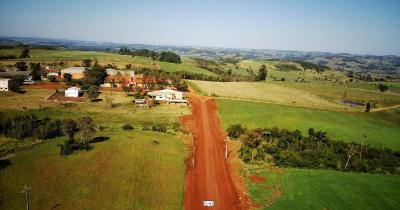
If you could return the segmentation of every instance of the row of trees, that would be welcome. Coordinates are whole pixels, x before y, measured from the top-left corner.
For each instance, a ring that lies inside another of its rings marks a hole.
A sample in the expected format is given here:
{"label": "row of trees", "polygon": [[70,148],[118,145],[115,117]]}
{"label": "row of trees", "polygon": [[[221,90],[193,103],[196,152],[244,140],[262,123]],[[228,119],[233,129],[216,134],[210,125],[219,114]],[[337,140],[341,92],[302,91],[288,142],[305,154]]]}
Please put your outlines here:
{"label": "row of trees", "polygon": [[138,56],[148,57],[152,58],[153,61],[157,60],[166,62],[175,63],[181,63],[181,59],[179,55],[175,53],[168,51],[162,51],[159,53],[155,51],[147,49],[134,49],[132,50],[126,47],[121,47],[118,53],[123,55],[127,55]]}
{"label": "row of trees", "polygon": [[[93,121],[90,117],[83,117],[76,121],[72,119],[58,120],[59,119],[54,120],[47,118],[39,119],[35,114],[11,115],[7,115],[4,113],[0,113],[0,133],[8,137],[20,140],[24,140],[28,138],[36,139],[52,139],[63,135],[67,136],[67,140],[60,147],[60,154],[67,155],[76,150],[85,150],[90,149],[89,143],[91,142],[92,138],[96,131],[96,127]],[[78,140],[74,139],[76,133],[80,134]]]}
{"label": "row of trees", "polygon": [[350,171],[378,173],[400,174],[400,152],[395,152],[387,148],[379,148],[368,145],[351,142],[335,141],[329,139],[326,132],[316,131],[311,127],[308,131],[308,136],[303,136],[301,132],[297,130],[293,131],[275,128],[269,129],[260,129],[248,130],[239,125],[234,125],[228,128],[228,133],[231,138],[238,138],[242,141],[242,145],[239,151],[242,160],[247,163],[264,164],[277,165],[283,167],[318,168],[325,169],[331,169],[345,171]]}

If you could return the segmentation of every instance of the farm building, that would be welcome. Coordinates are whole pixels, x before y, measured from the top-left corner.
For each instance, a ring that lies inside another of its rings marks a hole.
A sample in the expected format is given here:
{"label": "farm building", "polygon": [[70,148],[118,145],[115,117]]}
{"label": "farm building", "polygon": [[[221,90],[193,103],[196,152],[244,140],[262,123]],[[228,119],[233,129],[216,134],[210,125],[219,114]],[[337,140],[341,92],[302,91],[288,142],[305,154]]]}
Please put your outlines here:
{"label": "farm building", "polygon": [[183,93],[182,92],[169,89],[165,89],[163,90],[155,91],[147,93],[148,97],[157,101],[164,101],[168,103],[187,103],[187,99],[186,101],[183,97]]}
{"label": "farm building", "polygon": [[12,80],[7,78],[0,78],[0,91],[9,91],[11,83]]}
{"label": "farm building", "polygon": [[67,73],[68,73],[72,75],[72,79],[82,79],[84,77],[84,73],[85,69],[84,67],[67,67],[69,68],[62,69],[61,72],[61,76],[62,80],[64,78],[64,74]]}
{"label": "farm building", "polygon": [[80,88],[76,87],[71,87],[66,90],[65,91],[65,97],[74,97],[76,98],[80,96],[81,90]]}

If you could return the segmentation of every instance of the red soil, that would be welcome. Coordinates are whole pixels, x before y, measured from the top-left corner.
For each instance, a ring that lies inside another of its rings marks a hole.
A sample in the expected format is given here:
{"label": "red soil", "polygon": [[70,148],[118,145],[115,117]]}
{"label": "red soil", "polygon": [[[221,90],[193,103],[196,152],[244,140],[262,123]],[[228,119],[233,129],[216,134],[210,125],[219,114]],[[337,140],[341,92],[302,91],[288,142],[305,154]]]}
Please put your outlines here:
{"label": "red soil", "polygon": [[254,175],[249,177],[251,182],[256,183],[262,183],[266,181],[266,179],[262,177]]}
{"label": "red soil", "polygon": [[185,188],[184,210],[190,210],[209,209],[203,206],[203,200],[214,200],[214,205],[212,209],[234,210],[237,209],[248,209],[249,207],[246,201],[244,193],[236,190],[230,174],[230,169],[225,157],[225,143],[226,135],[221,127],[217,112],[216,102],[212,98],[201,97],[189,92],[189,100],[192,107],[192,116],[189,116],[181,118],[183,123],[192,133],[194,137],[194,141],[191,155],[187,161],[187,174]]}

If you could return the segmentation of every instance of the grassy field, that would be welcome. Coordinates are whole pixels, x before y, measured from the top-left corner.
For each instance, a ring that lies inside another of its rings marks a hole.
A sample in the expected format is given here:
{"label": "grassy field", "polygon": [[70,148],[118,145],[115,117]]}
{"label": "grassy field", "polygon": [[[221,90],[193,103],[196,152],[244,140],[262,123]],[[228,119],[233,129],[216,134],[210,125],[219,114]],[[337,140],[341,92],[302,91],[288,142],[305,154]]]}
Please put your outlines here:
{"label": "grassy field", "polygon": [[[134,67],[138,67],[161,70],[168,72],[172,72],[183,71],[211,76],[217,76],[216,74],[197,67],[192,59],[186,58],[182,58],[182,64],[176,64],[157,61],[154,63],[151,58],[137,56],[133,57],[128,55],[122,55],[111,53],[107,53],[95,51],[59,50],[31,49],[30,52],[30,58],[25,60],[28,62],[41,62],[50,64],[54,62],[58,62],[63,61],[67,66],[81,65],[83,59],[88,59],[97,60],[99,64],[103,65],[110,64],[116,65],[120,69],[126,69],[126,65],[130,64]],[[14,55],[18,57],[22,50],[22,48],[17,48],[13,49],[0,49],[0,54],[7,55]],[[4,65],[14,64],[17,60],[2,60],[0,63]]]}
{"label": "grassy field", "polygon": [[390,93],[382,93],[375,91],[356,88],[347,88],[345,97],[343,97],[346,87],[332,84],[310,83],[280,82],[220,82],[198,81],[189,81],[199,93],[206,94],[210,93],[220,97],[260,101],[276,104],[281,104],[308,107],[344,110],[363,111],[365,107],[354,107],[341,104],[341,100],[348,100],[366,103],[367,102],[374,104],[378,107],[390,106],[400,104],[400,94]]}
{"label": "grassy field", "polygon": [[[18,152],[11,159],[12,165],[0,171],[0,209],[24,209],[23,196],[20,192],[25,183],[32,187],[31,205],[32,209],[50,209],[54,206],[58,209],[181,209],[183,200],[183,190],[185,175],[185,169],[184,160],[186,156],[185,146],[180,137],[181,133],[174,132],[171,128],[172,123],[177,122],[177,116],[188,114],[189,110],[186,106],[168,105],[162,105],[151,108],[134,108],[131,97],[127,97],[121,92],[110,92],[104,91],[100,98],[112,97],[117,107],[110,109],[105,100],[97,102],[87,102],[66,106],[56,104],[52,107],[39,109],[33,106],[24,112],[35,114],[40,117],[49,117],[53,119],[77,118],[84,116],[91,116],[96,124],[106,127],[103,131],[98,131],[97,135],[111,138],[102,142],[93,144],[94,148],[87,152],[77,152],[67,157],[60,156],[58,145],[64,141],[65,137],[48,140],[30,149]],[[144,123],[164,123],[168,128],[167,133],[150,132],[141,130]],[[34,90],[18,96],[21,104],[25,99],[28,105],[32,95],[47,96],[47,90]],[[0,108],[8,113],[19,112],[20,108],[11,103],[1,104]],[[133,125],[135,131],[125,131],[120,127],[127,123]],[[0,95],[0,100],[6,101],[7,96]],[[153,144],[152,140],[157,140],[160,144]],[[8,140],[1,137],[1,142]]]}
{"label": "grassy field", "polygon": [[[398,198],[400,194],[400,177],[396,176],[352,173],[324,170],[290,169],[283,169],[278,174],[277,170],[266,170],[268,169],[255,170],[247,169],[245,178],[252,200],[265,209],[325,209],[372,209],[400,209],[400,202]],[[249,177],[254,175],[265,178],[265,182],[257,183],[250,181]],[[278,194],[280,195],[278,199],[273,200],[272,204],[267,208],[265,208],[266,200]]]}
{"label": "grassy field", "polygon": [[248,128],[256,128],[273,127],[286,128],[290,130],[299,129],[303,134],[307,135],[307,130],[311,127],[317,130],[328,131],[328,136],[336,140],[352,141],[360,143],[364,139],[362,135],[368,135],[365,143],[377,146],[383,146],[395,149],[400,150],[400,110],[394,110],[386,112],[366,113],[358,112],[353,113],[349,112],[344,112],[287,106],[236,100],[218,99],[217,101],[219,114],[225,129],[230,125],[239,123]]}

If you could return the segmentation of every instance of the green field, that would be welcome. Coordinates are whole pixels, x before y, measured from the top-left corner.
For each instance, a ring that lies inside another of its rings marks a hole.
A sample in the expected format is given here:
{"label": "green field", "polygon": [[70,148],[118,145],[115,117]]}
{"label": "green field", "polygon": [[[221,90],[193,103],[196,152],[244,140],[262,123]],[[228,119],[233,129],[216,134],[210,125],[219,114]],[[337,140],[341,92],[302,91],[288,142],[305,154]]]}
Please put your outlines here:
{"label": "green field", "polygon": [[365,143],[377,146],[383,146],[399,150],[400,148],[400,110],[394,110],[386,112],[367,113],[359,112],[343,112],[305,108],[246,101],[222,99],[217,99],[218,109],[224,128],[226,128],[230,125],[239,123],[248,128],[270,128],[274,127],[285,128],[292,130],[299,129],[303,134],[307,135],[308,128],[312,128],[328,132],[328,136],[335,140],[353,141],[360,143],[364,139],[362,135],[368,135]]}
{"label": "green field", "polygon": [[343,97],[345,92],[345,87],[341,85],[330,84],[312,83],[280,82],[219,82],[199,81],[191,80],[190,82],[197,92],[204,95],[211,94],[218,97],[259,101],[275,104],[280,104],[307,107],[327,109],[363,111],[365,107],[355,107],[341,104],[341,100],[350,100],[364,103],[369,102],[379,107],[390,106],[400,104],[400,94],[392,93],[382,93],[375,91],[356,88],[347,88],[345,97]]}
{"label": "green field", "polygon": [[[190,113],[186,106],[166,105],[161,105],[150,109],[146,107],[134,108],[131,97],[127,97],[121,92],[106,92],[101,93],[101,100],[111,96],[117,107],[110,109],[105,100],[98,102],[86,102],[68,106],[56,105],[52,107],[41,109],[31,109],[24,112],[33,113],[40,117],[49,117],[53,119],[75,118],[86,116],[91,116],[97,125],[106,127],[103,131],[97,131],[96,136],[110,137],[110,139],[102,142],[93,144],[93,149],[86,152],[76,152],[66,157],[59,156],[59,145],[67,138],[63,137],[48,140],[30,149],[18,152],[10,158],[12,165],[0,170],[0,209],[24,209],[22,187],[26,184],[32,187],[30,203],[32,209],[50,209],[54,207],[58,209],[181,209],[183,204],[183,190],[185,175],[185,168],[186,148],[180,137],[183,133],[172,131],[172,123],[177,122],[177,117]],[[164,123],[168,128],[167,133],[161,133],[141,130],[144,123]],[[33,95],[47,95],[46,90],[35,90],[14,97],[23,97],[27,100]],[[2,111],[6,110],[9,115],[21,109],[11,103],[0,107]],[[121,126],[127,123],[133,125],[135,131],[124,131]],[[12,144],[12,140],[2,137],[0,143],[8,142]],[[157,140],[160,144],[153,144],[152,140]]]}
{"label": "green field", "polygon": [[[398,198],[400,194],[400,177],[398,176],[352,173],[324,170],[290,169],[282,169],[278,174],[277,170],[257,169],[247,169],[245,174],[245,179],[253,202],[258,204],[265,209],[350,209],[369,209],[373,210],[378,209],[400,209],[400,202]],[[259,183],[250,182],[249,177],[254,175],[265,178],[265,182]],[[278,199],[273,199],[274,202],[266,208],[267,201],[278,194]]]}

